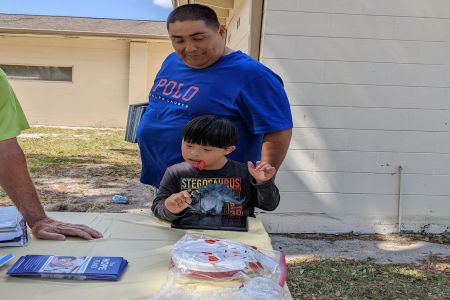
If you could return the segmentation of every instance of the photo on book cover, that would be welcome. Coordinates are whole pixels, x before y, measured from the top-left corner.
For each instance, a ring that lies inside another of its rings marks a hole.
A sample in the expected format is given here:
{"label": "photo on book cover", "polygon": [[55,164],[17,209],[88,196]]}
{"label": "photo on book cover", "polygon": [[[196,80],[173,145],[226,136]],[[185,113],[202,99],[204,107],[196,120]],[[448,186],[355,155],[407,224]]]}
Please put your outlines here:
{"label": "photo on book cover", "polygon": [[128,263],[123,257],[110,257],[88,256],[63,256],[41,255],[27,255],[21,257],[6,273],[11,276],[23,276],[49,278],[85,280],[119,280]]}
{"label": "photo on book cover", "polygon": [[81,257],[69,256],[54,256],[41,268],[40,272],[49,273],[75,273],[84,272],[89,261],[89,259],[85,256]]}

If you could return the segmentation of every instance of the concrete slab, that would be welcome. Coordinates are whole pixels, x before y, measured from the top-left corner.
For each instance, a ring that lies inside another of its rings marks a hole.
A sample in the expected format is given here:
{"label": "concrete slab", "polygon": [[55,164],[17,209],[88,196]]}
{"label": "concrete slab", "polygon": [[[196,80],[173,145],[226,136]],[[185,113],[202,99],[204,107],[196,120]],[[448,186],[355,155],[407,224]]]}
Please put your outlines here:
{"label": "concrete slab", "polygon": [[354,260],[364,260],[370,258],[375,262],[381,264],[418,264],[422,263],[430,257],[430,255],[435,255],[444,258],[450,257],[450,245],[432,243],[423,241],[412,241],[408,242],[400,241],[359,240],[355,239],[349,240],[302,239],[276,234],[270,234],[273,248],[277,250],[283,250],[286,254],[287,260],[303,259],[311,257],[332,258],[342,258]]}

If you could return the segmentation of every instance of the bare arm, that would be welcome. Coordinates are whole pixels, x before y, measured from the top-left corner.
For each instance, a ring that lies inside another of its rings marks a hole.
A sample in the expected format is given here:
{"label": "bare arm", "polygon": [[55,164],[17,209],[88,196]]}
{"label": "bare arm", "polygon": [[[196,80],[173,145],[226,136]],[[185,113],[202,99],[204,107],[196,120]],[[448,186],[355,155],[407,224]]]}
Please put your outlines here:
{"label": "bare arm", "polygon": [[292,134],[292,129],[285,130],[269,133],[264,136],[262,147],[261,160],[267,162],[278,170],[280,167],[287,153],[291,138]]}
{"label": "bare arm", "polygon": [[10,198],[22,214],[32,230],[32,233],[39,238],[46,239],[65,240],[65,235],[76,236],[86,239],[98,238],[102,236],[99,232],[84,225],[72,224],[60,222],[47,217],[41,204],[35,188],[28,171],[25,156],[16,138],[0,141],[0,184]]}
{"label": "bare arm", "polygon": [[39,220],[46,218],[46,215],[39,200],[37,193],[29,175],[26,165],[25,157],[16,139],[7,139],[9,140],[0,141],[0,184],[22,214],[31,228]]}

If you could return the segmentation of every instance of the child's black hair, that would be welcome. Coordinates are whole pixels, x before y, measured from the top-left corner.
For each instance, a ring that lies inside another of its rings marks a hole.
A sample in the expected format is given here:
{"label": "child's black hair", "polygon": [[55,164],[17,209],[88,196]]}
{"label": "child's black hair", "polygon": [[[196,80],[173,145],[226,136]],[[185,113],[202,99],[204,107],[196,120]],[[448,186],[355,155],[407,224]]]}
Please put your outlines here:
{"label": "child's black hair", "polygon": [[224,149],[230,146],[235,145],[238,139],[238,131],[234,124],[230,121],[228,119],[212,115],[203,115],[192,120],[184,127],[182,135],[184,141],[190,143],[206,146],[210,146]]}

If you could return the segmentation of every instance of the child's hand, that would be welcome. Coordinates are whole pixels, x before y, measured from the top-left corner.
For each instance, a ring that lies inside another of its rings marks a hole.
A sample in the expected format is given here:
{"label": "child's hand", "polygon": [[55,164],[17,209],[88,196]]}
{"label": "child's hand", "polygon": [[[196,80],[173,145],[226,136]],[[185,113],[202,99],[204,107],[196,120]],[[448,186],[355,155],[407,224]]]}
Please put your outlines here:
{"label": "child's hand", "polygon": [[173,194],[166,199],[165,200],[164,204],[167,209],[173,214],[177,214],[181,212],[188,207],[188,206],[192,201],[190,194],[186,191],[181,191],[181,192]]}
{"label": "child's hand", "polygon": [[265,182],[271,179],[276,173],[276,168],[272,166],[268,163],[267,162],[259,161],[256,162],[256,166],[250,161],[248,161],[248,168],[249,172],[255,179],[258,184]]}

